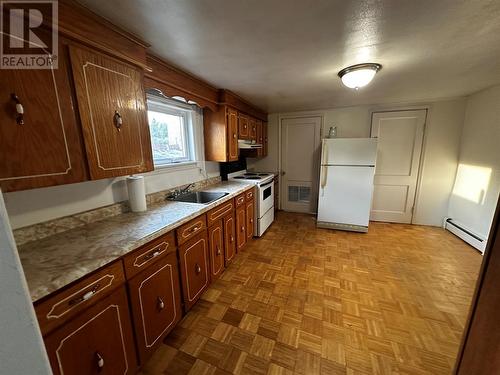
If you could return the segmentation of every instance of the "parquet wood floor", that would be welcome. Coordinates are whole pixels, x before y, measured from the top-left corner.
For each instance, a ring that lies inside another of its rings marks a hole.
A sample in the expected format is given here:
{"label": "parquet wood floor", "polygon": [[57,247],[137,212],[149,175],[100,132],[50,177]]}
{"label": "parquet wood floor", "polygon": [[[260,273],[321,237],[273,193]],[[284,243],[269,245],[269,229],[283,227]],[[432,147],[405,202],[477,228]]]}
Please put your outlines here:
{"label": "parquet wood floor", "polygon": [[275,222],[264,236],[248,245],[221,277],[205,293],[201,299],[167,338],[164,343],[142,370],[143,375],[174,374],[450,374],[453,367],[482,258],[479,253],[454,236],[439,228],[395,224],[371,223],[369,234],[362,234],[316,229],[313,216],[280,212]]}

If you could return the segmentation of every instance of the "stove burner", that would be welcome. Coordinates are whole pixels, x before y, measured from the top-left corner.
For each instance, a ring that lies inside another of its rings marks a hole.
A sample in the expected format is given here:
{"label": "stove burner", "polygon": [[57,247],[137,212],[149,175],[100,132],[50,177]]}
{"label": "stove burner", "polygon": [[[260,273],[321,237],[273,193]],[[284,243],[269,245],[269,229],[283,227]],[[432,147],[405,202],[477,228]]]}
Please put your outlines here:
{"label": "stove burner", "polygon": [[262,178],[258,176],[249,176],[247,177],[246,178],[246,179],[255,180],[259,180]]}
{"label": "stove burner", "polygon": [[246,177],[242,176],[237,176],[233,178],[237,179],[246,179]]}
{"label": "stove burner", "polygon": [[243,176],[256,176],[259,174],[251,172],[247,172],[243,174],[245,175]]}

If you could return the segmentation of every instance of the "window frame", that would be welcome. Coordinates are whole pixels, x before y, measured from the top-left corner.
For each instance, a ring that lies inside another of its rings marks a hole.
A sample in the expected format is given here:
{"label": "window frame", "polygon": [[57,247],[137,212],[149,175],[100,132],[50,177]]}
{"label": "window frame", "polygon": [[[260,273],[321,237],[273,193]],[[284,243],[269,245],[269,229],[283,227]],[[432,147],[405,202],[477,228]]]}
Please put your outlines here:
{"label": "window frame", "polygon": [[[194,123],[194,118],[193,118],[195,110],[192,105],[187,104],[180,101],[149,93],[146,94],[147,112],[152,111],[182,117],[185,136],[184,144],[187,156],[182,158],[176,158],[172,159],[168,158],[158,159],[154,159],[154,151],[153,154],[153,162],[155,170],[158,169],[174,168],[175,167],[192,165],[197,163],[197,155]],[[148,117],[148,125],[150,128],[149,115]]]}

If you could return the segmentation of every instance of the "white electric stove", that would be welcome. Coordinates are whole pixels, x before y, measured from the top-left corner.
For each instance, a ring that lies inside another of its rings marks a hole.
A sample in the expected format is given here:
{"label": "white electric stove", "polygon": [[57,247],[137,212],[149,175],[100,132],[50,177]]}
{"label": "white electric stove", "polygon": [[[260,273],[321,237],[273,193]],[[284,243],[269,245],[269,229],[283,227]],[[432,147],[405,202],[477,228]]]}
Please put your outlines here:
{"label": "white electric stove", "polygon": [[256,208],[255,212],[254,229],[255,236],[261,237],[274,220],[274,174],[268,173],[248,172],[244,170],[228,174],[228,180],[234,180],[252,184],[257,187]]}

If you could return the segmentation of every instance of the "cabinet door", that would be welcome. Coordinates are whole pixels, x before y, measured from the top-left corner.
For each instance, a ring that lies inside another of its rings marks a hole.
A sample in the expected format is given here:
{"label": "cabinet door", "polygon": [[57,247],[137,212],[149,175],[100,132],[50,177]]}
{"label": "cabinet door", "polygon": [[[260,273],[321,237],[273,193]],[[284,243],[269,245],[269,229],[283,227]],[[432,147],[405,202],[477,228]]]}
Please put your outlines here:
{"label": "cabinet door", "polygon": [[118,176],[149,171],[153,170],[150,136],[146,117],[145,98],[142,82],[142,73],[136,68],[106,56],[89,50],[71,47],[70,52],[78,104],[91,178],[96,179]]}
{"label": "cabinet door", "polygon": [[255,118],[251,117],[250,116],[249,123],[249,138],[252,140],[257,141],[257,121]]}
{"label": "cabinet door", "polygon": [[224,269],[224,245],[223,226],[223,222],[221,218],[217,222],[208,229],[209,242],[210,256],[210,275],[212,281],[218,278],[221,274]]}
{"label": "cabinet door", "polygon": [[182,245],[179,249],[181,273],[184,301],[186,310],[189,310],[199,298],[202,293],[208,286],[210,281],[209,276],[209,262],[207,233],[204,231]]}
{"label": "cabinet door", "polygon": [[263,151],[262,156],[264,157],[268,155],[268,124],[267,122],[263,122],[262,125],[263,144]]}
{"label": "cabinet door", "polygon": [[141,361],[143,365],[147,359],[161,343],[163,338],[173,329],[175,325],[181,318],[182,314],[181,309],[179,280],[176,253],[169,254],[163,259],[150,266],[138,275],[129,281],[129,289],[131,300],[131,304],[136,331],[137,343]]}
{"label": "cabinet door", "polygon": [[225,255],[224,253],[226,267],[233,259],[236,252],[235,229],[235,216],[233,212],[232,214],[227,216],[223,218],[224,231]]}
{"label": "cabinet door", "polygon": [[[260,120],[256,120],[256,142],[261,145],[264,146],[263,134],[263,130],[262,121]],[[257,155],[258,157],[262,157],[264,153],[264,147],[257,149]]]}
{"label": "cabinet door", "polygon": [[239,112],[238,119],[238,138],[241,139],[250,139],[249,123],[249,119],[247,115],[240,113]]}
{"label": "cabinet door", "polygon": [[236,209],[236,229],[237,249],[238,251],[242,250],[242,249],[246,243],[246,233],[245,229],[246,223],[246,212],[245,205],[241,206]]}
{"label": "cabinet door", "polygon": [[227,107],[227,126],[228,148],[228,161],[234,161],[238,160],[238,114],[236,110]]}
{"label": "cabinet door", "polygon": [[123,374],[135,374],[137,366],[128,305],[125,288],[121,287],[112,294],[94,305],[80,315],[45,337],[46,347],[54,375],[92,375]]}
{"label": "cabinet door", "polygon": [[253,238],[254,232],[254,216],[255,212],[254,207],[254,200],[253,200],[246,202],[246,232],[247,240],[249,240]]}
{"label": "cabinet door", "polygon": [[[77,123],[68,75],[69,69],[66,51],[63,45],[59,45],[58,69],[40,69],[2,70],[0,77],[0,184],[4,192],[83,181],[87,178],[79,127]],[[16,101],[19,110],[23,109],[22,121],[16,110]]]}

